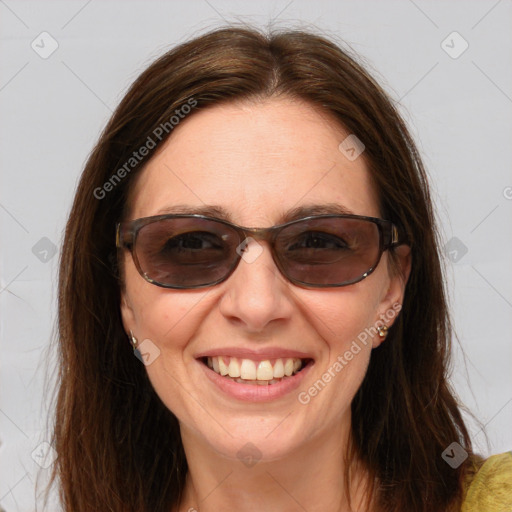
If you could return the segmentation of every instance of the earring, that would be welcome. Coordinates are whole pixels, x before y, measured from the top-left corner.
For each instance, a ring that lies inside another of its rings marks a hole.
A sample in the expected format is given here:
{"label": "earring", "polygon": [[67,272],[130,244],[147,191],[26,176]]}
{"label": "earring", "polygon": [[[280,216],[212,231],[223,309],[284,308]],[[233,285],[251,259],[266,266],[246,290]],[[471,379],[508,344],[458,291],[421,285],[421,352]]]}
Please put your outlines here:
{"label": "earring", "polygon": [[130,333],[129,337],[130,341],[133,346],[134,350],[135,348],[136,350],[138,341],[137,340],[134,336],[132,331],[130,329]]}
{"label": "earring", "polygon": [[385,338],[387,336],[389,328],[385,325],[384,325],[377,328],[378,333],[381,338]]}

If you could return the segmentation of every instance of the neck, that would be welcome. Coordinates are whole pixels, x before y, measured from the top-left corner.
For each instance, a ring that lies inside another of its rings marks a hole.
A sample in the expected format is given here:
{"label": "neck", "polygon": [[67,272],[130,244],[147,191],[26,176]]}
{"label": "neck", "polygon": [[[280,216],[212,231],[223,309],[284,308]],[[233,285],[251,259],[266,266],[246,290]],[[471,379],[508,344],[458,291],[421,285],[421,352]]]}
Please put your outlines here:
{"label": "neck", "polygon": [[214,512],[221,511],[251,512],[262,510],[269,512],[295,512],[299,510],[316,511],[356,512],[369,509],[364,497],[368,495],[368,480],[367,473],[358,460],[350,463],[350,481],[349,485],[350,503],[345,488],[345,474],[346,468],[345,453],[350,433],[349,429],[341,429],[335,432],[325,433],[302,444],[298,450],[276,460],[258,460],[258,449],[247,444],[246,452],[254,454],[254,459],[241,460],[228,458],[219,454],[192,433],[182,427],[182,436],[189,469],[180,512]]}

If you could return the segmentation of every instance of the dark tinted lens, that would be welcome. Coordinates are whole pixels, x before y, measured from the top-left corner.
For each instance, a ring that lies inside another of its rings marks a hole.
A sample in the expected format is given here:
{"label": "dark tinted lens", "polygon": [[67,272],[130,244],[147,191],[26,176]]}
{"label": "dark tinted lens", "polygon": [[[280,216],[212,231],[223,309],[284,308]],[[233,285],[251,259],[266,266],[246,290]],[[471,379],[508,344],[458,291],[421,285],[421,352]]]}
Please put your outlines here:
{"label": "dark tinted lens", "polygon": [[230,270],[235,249],[240,242],[237,233],[222,223],[194,218],[171,218],[150,223],[139,230],[135,245],[135,252],[142,270],[151,280],[164,285],[189,287],[203,285],[215,282],[225,276]]}
{"label": "dark tinted lens", "polygon": [[374,222],[357,219],[333,218],[321,218],[295,223],[285,228],[280,232],[276,245],[281,264],[290,278],[312,285],[322,285],[345,284],[357,281],[367,272],[375,267],[380,257],[380,235],[378,226]]}

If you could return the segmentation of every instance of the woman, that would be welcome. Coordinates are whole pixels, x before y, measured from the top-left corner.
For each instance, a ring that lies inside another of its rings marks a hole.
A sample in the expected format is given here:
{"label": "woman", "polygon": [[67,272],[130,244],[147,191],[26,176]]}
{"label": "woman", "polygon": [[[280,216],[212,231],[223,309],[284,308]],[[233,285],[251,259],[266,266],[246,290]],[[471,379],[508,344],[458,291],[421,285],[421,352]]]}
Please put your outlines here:
{"label": "woman", "polygon": [[348,54],[321,37],[299,31],[266,36],[250,29],[226,28],[185,43],[157,60],[137,79],[117,109],[91,155],[81,178],[66,231],[60,271],[59,315],[61,363],[54,444],[58,454],[53,478],[58,478],[65,511],[315,511],[442,511],[509,510],[512,457],[504,455],[484,461],[473,453],[457,401],[446,380],[450,329],[431,202],[424,169],[402,120],[380,87]]}

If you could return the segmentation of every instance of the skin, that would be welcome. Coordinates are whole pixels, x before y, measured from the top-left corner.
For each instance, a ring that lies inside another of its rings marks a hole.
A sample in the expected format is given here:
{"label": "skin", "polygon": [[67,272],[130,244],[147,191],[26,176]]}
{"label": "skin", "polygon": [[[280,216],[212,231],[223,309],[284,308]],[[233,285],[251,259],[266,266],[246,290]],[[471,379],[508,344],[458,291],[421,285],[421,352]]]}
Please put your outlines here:
{"label": "skin", "polygon": [[[389,270],[387,250],[373,274],[355,285],[327,289],[301,288],[290,283],[279,272],[264,241],[262,253],[251,264],[242,260],[228,280],[209,288],[190,290],[165,289],[148,283],[139,275],[127,250],[125,257],[125,288],[122,292],[122,315],[125,329],[139,340],[149,339],[160,349],[160,356],[146,368],[156,393],[179,420],[189,469],[186,491],[180,510],[219,511],[291,511],[350,510],[343,491],[344,451],[349,440],[351,419],[350,404],[364,377],[372,350],[384,341],[376,335],[306,406],[298,402],[297,393],[310,388],[365,329],[373,325],[396,304],[401,304],[410,266],[409,249],[403,246],[398,253],[405,280]],[[299,205],[339,203],[359,215],[380,217],[377,199],[363,156],[351,162],[337,148],[347,134],[337,122],[311,105],[280,97],[255,103],[218,105],[193,114],[180,123],[162,149],[149,162],[135,182],[130,204],[130,219],[155,215],[164,208],[182,203],[200,207],[205,203],[224,206],[238,225],[264,227],[280,224],[286,211]],[[266,403],[244,403],[224,395],[207,378],[193,355],[208,349],[228,346],[249,348],[276,347],[297,349],[313,355],[315,362],[298,391]],[[351,490],[353,510],[362,510],[366,475],[364,468],[356,462],[355,477]],[[248,441],[258,448],[261,458],[252,468],[244,466],[236,454]]]}

